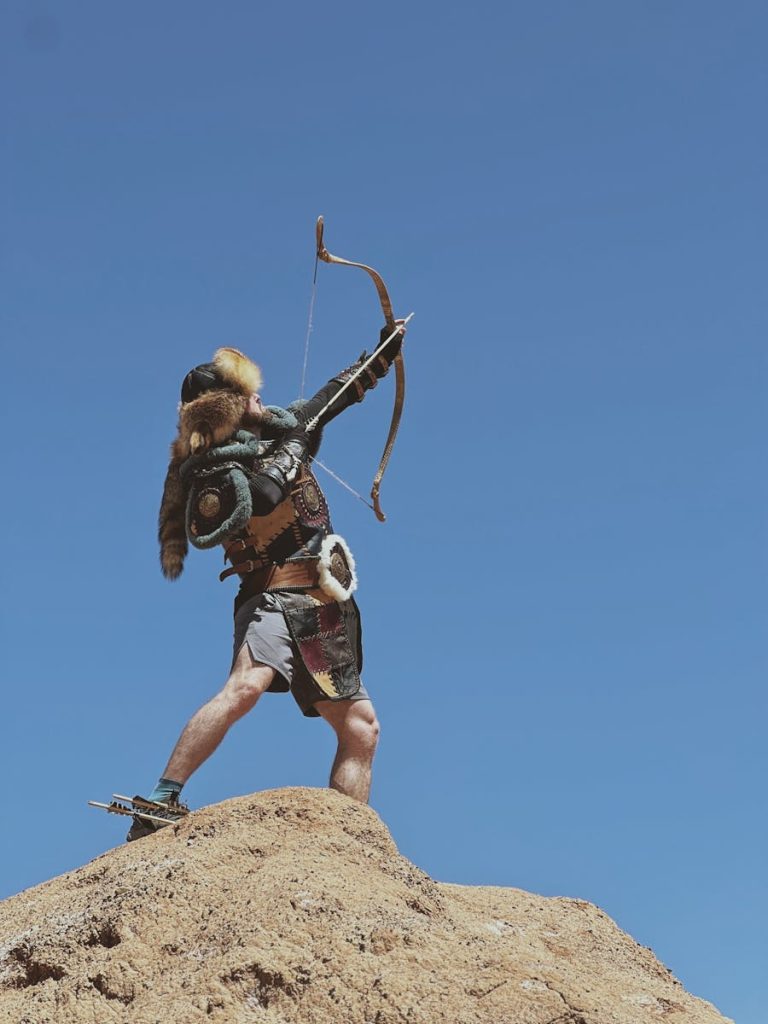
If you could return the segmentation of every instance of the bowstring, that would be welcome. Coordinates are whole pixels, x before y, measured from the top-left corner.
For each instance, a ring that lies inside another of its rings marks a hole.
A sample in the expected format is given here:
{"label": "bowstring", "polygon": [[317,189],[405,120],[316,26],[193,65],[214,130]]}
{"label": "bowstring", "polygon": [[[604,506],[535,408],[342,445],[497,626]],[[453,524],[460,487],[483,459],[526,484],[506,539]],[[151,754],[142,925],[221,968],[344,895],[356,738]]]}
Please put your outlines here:
{"label": "bowstring", "polygon": [[363,495],[358,492],[342,478],[315,456],[311,459],[314,464],[319,466],[338,483],[347,490],[369,508],[375,512],[374,505],[366,499]]}
{"label": "bowstring", "polygon": [[[319,249],[315,259],[309,308],[300,387],[300,399],[304,398],[311,335],[314,329],[314,312],[317,290],[317,282],[319,259]],[[369,508],[375,511],[374,507],[369,501],[342,478],[315,456],[311,461],[321,468],[338,483]]]}
{"label": "bowstring", "polygon": [[403,320],[397,324],[395,329],[384,342],[380,343],[358,368],[344,383],[340,389],[333,397],[306,425],[308,431],[315,429],[323,415],[335,404],[343,392],[352,385],[367,367],[379,356],[380,350],[392,341],[398,333],[402,331],[416,313],[412,312]]}
{"label": "bowstring", "polygon": [[314,328],[313,316],[317,289],[317,278],[319,258],[319,252],[315,260],[310,302],[309,309],[305,342],[299,399],[304,399],[304,394],[305,386],[311,335]]}
{"label": "bowstring", "polygon": [[[317,294],[317,265],[319,261],[319,251],[318,249],[314,259],[314,271],[312,275],[312,289],[309,298],[309,313],[306,326],[306,337],[304,341],[304,359],[301,371],[301,386],[299,390],[299,398],[304,398],[304,388],[306,384],[306,372],[309,359],[309,342],[314,326],[314,301]],[[311,460],[315,465],[324,470],[335,480],[360,502],[375,512],[374,506],[337,473],[314,455]]]}

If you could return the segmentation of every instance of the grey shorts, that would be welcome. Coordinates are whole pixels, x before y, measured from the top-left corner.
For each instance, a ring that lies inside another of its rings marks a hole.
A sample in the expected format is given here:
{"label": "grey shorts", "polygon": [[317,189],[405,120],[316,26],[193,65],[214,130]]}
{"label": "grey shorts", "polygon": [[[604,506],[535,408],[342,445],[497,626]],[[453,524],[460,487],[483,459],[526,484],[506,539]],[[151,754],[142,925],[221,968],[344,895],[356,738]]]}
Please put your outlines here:
{"label": "grey shorts", "polygon": [[[319,717],[314,705],[320,701],[332,699],[321,691],[306,668],[295,643],[291,636],[282,610],[278,602],[272,594],[258,594],[244,603],[237,611],[234,622],[233,664],[243,644],[247,642],[254,660],[273,668],[277,674],[268,692],[290,692],[306,717]],[[353,701],[371,699],[363,685],[354,696],[345,699]]]}

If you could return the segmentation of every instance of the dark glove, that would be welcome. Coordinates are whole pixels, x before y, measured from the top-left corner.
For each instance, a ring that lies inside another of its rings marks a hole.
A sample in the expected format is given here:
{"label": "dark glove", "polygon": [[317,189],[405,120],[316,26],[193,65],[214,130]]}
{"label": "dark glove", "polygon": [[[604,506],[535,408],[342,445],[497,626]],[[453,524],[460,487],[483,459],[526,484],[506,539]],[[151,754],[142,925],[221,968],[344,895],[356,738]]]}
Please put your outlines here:
{"label": "dark glove", "polygon": [[401,350],[404,332],[397,332],[393,338],[389,338],[394,328],[386,325],[381,329],[379,346],[376,350],[378,358],[373,360],[371,366],[379,379],[385,375],[389,367]]}

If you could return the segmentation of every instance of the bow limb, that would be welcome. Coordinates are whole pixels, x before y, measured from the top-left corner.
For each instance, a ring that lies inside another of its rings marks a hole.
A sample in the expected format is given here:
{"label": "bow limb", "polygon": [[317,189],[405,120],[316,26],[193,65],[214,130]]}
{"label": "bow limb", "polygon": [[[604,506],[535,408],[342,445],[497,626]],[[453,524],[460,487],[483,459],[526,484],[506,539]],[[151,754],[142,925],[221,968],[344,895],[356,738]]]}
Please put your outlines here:
{"label": "bow limb", "polygon": [[[384,522],[387,518],[381,507],[379,498],[380,486],[395,444],[404,405],[405,393],[405,370],[402,352],[398,352],[394,360],[395,370],[395,397],[392,416],[386,442],[372,486],[371,497],[375,514],[380,522]],[[387,328],[393,333],[397,328],[390,299],[385,283],[377,271],[365,264],[344,259],[332,254],[325,248],[323,240],[324,228],[323,216],[319,216],[316,224],[317,258],[329,264],[333,263],[359,268],[369,274],[376,288]]]}
{"label": "bow limb", "polygon": [[391,422],[388,435],[377,472],[374,479],[371,491],[371,498],[377,518],[382,522],[386,521],[386,516],[381,507],[379,499],[380,486],[392,452],[398,432],[404,406],[405,394],[405,373],[404,362],[402,354],[398,353],[394,360],[395,370],[395,397]]}
{"label": "bow limb", "polygon": [[371,267],[362,263],[350,261],[331,254],[325,247],[323,242],[324,226],[323,217],[319,216],[316,227],[317,249],[317,257],[324,262],[356,267],[365,271],[371,276],[377,291],[384,315],[386,324],[392,331],[396,328],[390,297],[384,282],[380,275]]}

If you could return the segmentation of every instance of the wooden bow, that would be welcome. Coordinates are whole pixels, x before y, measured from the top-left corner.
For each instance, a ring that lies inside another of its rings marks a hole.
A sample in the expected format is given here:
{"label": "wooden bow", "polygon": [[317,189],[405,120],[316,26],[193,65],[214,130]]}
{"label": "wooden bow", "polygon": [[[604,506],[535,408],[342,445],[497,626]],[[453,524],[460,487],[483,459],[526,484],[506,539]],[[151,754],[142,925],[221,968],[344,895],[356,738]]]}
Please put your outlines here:
{"label": "wooden bow", "polygon": [[[395,374],[395,396],[392,417],[386,442],[373,483],[371,493],[373,508],[378,520],[383,523],[387,517],[381,508],[379,497],[380,487],[394,446],[400,423],[405,399],[405,371],[402,350],[394,358]],[[316,224],[317,258],[325,262],[360,268],[368,273],[372,279],[376,288],[387,326],[392,337],[398,331],[398,325],[394,317],[390,298],[382,277],[370,266],[338,257],[332,254],[325,248],[323,240],[324,226],[323,217],[319,216]]]}

